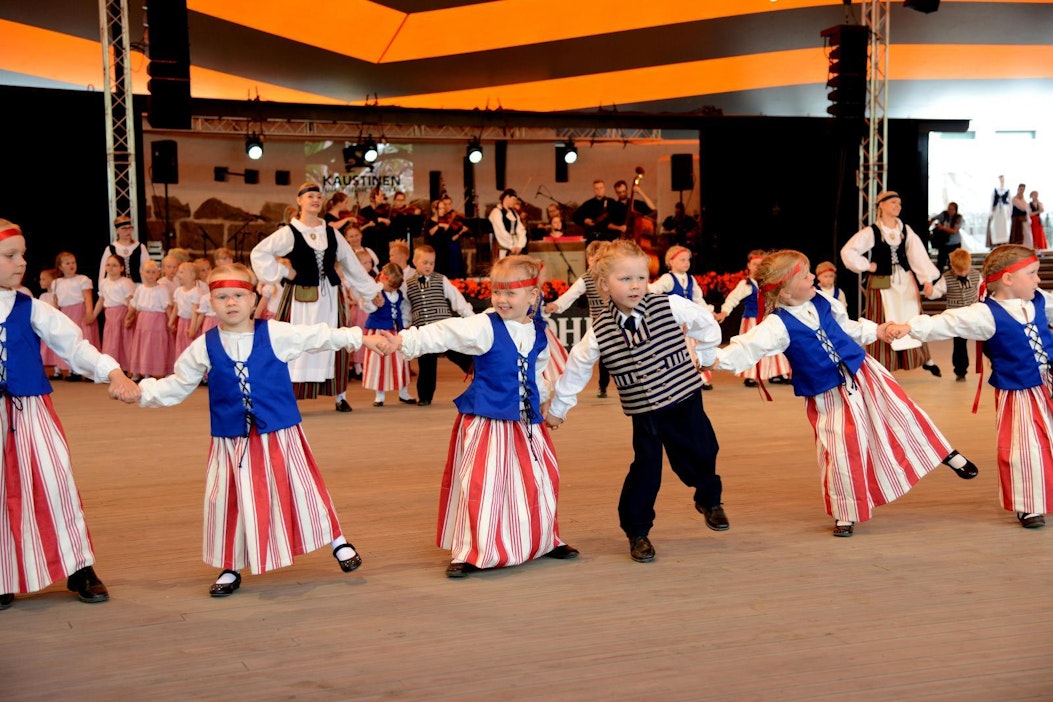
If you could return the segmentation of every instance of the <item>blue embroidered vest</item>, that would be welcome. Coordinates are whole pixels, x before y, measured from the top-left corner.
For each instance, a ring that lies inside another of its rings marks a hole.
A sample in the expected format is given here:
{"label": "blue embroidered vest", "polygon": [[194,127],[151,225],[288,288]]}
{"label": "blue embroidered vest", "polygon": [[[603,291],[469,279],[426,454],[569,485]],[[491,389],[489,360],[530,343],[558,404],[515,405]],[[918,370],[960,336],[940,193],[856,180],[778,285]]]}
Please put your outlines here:
{"label": "blue embroidered vest", "polygon": [[[983,343],[983,353],[990,358],[992,369],[989,383],[1000,390],[1018,390],[1042,385],[1044,369],[1039,366],[1035,358],[1035,354],[1029,343],[1024,324],[1015,319],[995,300],[988,297],[985,301],[991,311],[996,327],[994,336]],[[1035,312],[1034,322],[1044,350],[1048,354],[1053,353],[1053,332],[1049,329],[1045,312],[1045,299],[1037,290],[1033,301]]]}
{"label": "blue embroidered vest", "polygon": [[535,380],[536,361],[540,353],[547,345],[544,320],[539,317],[534,317],[535,338],[534,345],[523,362],[504,322],[495,311],[487,314],[493,327],[494,343],[490,350],[474,358],[475,373],[469,388],[454,401],[459,412],[466,415],[476,415],[494,419],[516,421],[522,419],[521,410],[522,406],[520,373],[515,371],[522,363],[521,371],[526,384],[530,423],[534,424],[542,422],[539,393]]}
{"label": "blue embroidered vest", "polygon": [[[811,329],[782,307],[774,311],[784,323],[790,338],[790,345],[784,352],[793,370],[791,381],[796,396],[809,397],[819,395],[833,388],[846,383],[860,368],[865,358],[865,351],[839,325],[832,314],[830,302],[821,295],[817,294],[811,299],[819,317],[819,330]],[[832,348],[825,348],[819,332],[826,336],[826,341]]]}
{"label": "blue embroidered vest", "polygon": [[388,298],[386,292],[383,296],[384,304],[375,311],[369,314],[363,326],[368,329],[378,329],[399,331],[406,328],[405,321],[402,317],[402,305],[404,298],[403,294],[399,290],[397,301],[393,302]]}
{"label": "blue embroidered vest", "polygon": [[41,340],[32,327],[30,322],[33,299],[23,293],[16,292],[12,309],[5,321],[0,324],[6,331],[6,341],[0,351],[0,362],[5,367],[0,382],[0,394],[23,397],[44,395],[52,393],[52,388],[45,374],[41,354]]}

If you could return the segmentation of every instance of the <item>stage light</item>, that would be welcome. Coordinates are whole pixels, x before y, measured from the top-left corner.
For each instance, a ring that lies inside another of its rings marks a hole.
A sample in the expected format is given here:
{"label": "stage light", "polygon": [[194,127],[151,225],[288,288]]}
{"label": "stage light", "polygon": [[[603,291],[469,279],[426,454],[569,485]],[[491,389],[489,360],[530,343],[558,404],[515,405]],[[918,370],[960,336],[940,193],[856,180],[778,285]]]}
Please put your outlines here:
{"label": "stage light", "polygon": [[563,157],[565,163],[572,164],[576,162],[578,157],[577,148],[572,140],[564,146]]}
{"label": "stage light", "polygon": [[246,153],[250,159],[255,160],[262,158],[264,151],[262,136],[254,132],[246,137],[245,147]]}
{"label": "stage light", "polygon": [[370,135],[362,145],[363,153],[363,157],[366,162],[371,164],[375,162],[379,156],[379,152],[377,144]]}
{"label": "stage light", "polygon": [[479,138],[474,138],[469,145],[467,149],[467,159],[473,164],[477,164],[481,162],[483,158],[483,150]]}

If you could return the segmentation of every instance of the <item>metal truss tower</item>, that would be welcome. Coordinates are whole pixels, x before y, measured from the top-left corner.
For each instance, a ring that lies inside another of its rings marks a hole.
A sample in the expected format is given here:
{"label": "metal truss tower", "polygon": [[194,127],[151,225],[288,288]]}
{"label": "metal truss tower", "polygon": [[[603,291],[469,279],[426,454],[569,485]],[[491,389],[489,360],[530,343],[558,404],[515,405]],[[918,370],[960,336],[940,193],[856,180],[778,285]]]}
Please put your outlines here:
{"label": "metal truss tower", "polygon": [[[118,215],[129,215],[137,227],[139,222],[137,214],[137,188],[133,101],[128,53],[129,49],[129,37],[127,25],[127,0],[99,0],[100,36],[103,53],[104,81],[107,88],[105,102],[109,214],[111,223]],[[110,227],[111,241],[115,234],[114,228]]]}
{"label": "metal truss tower", "polygon": [[866,108],[866,130],[860,146],[859,191],[859,224],[861,228],[876,220],[876,197],[884,190],[888,164],[886,144],[887,140],[886,108],[888,93],[887,71],[888,67],[890,15],[889,0],[863,0],[863,24],[870,29],[869,74]]}

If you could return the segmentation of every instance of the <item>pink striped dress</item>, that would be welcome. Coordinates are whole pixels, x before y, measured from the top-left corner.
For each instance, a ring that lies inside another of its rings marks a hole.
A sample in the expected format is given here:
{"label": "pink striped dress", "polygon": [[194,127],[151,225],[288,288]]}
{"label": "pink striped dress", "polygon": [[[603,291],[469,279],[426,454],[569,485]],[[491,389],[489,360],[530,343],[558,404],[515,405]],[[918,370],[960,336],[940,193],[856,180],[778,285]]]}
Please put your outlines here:
{"label": "pink striped dress", "polygon": [[168,368],[170,336],[167,326],[167,309],[170,303],[170,299],[167,289],[159,284],[149,287],[140,284],[135,292],[130,305],[138,311],[132,336],[130,370],[134,373],[144,376],[162,376],[167,374]]}

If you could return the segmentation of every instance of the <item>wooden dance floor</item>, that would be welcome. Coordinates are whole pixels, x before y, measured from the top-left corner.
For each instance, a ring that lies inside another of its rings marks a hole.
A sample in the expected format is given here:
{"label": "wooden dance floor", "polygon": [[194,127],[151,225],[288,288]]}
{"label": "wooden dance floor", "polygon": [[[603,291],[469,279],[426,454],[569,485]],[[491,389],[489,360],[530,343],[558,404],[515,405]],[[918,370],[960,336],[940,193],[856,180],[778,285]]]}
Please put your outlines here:
{"label": "wooden dance floor", "polygon": [[454,365],[442,362],[435,405],[372,407],[372,394],[353,388],[353,414],[336,414],[329,399],[301,403],[305,427],[348,535],[365,558],[362,569],[344,575],[327,549],[300,558],[293,567],[244,579],[241,590],[225,600],[207,596],[217,571],[201,562],[201,525],[208,432],[207,397],[202,389],[178,409],[142,410],[109,401],[99,385],[57,383],[54,398],[73,451],[74,467],[97,551],[97,571],[112,593],[110,603],[83,605],[59,583],[0,612],[0,699],[173,700],[445,700],[1051,700],[1053,694],[1053,527],[1025,531],[997,500],[992,395],[986,389],[978,416],[969,413],[976,382],[954,382],[947,342],[933,345],[942,380],[920,370],[897,374],[906,391],[927,410],[955,446],[980,466],[980,477],[968,482],[939,467],[903,499],[882,508],[849,539],[835,539],[820,496],[812,436],[801,403],[788,387],[771,387],[775,402],[765,403],[730,374],[719,374],[704,401],[722,445],[719,464],[731,530],[710,532],[692,506],[691,493],[667,469],[652,536],[658,556],[651,564],[634,564],[617,523],[616,500],[630,455],[630,424],[615,399],[596,399],[595,381],[555,437],[562,473],[560,511],[562,536],[583,553],[577,561],[542,560],[457,581],[444,577],[448,554],[434,546],[438,490],[461,377]]}

